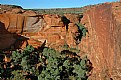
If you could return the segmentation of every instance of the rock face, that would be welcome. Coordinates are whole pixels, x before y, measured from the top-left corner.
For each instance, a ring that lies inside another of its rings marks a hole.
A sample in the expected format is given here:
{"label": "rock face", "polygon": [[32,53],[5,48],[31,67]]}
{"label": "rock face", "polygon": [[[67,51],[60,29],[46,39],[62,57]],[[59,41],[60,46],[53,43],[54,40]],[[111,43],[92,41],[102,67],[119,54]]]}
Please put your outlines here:
{"label": "rock face", "polygon": [[120,38],[121,30],[121,9],[119,8],[121,4],[121,3],[106,3],[97,6],[86,12],[82,20],[82,23],[88,28],[89,36],[82,40],[81,45],[80,43],[81,49],[83,49],[86,53],[87,51],[87,54],[90,58],[94,68],[93,69],[93,79],[91,80],[113,80],[121,80],[120,70],[121,70],[120,66],[121,62],[121,43],[121,36]]}
{"label": "rock face", "polygon": [[8,49],[6,48],[12,49],[17,48],[15,49],[27,47],[25,46],[28,44],[32,45],[35,47],[39,47],[46,39],[46,46],[48,46],[54,48],[59,49],[66,43],[70,45],[68,46],[76,46],[73,33],[77,32],[78,30],[77,26],[74,24],[80,22],[87,28],[88,32],[86,36],[82,38],[81,42],[78,46],[81,50],[80,54],[81,56],[86,54],[89,58],[91,61],[93,65],[92,75],[90,76],[90,80],[121,80],[121,67],[120,69],[121,61],[121,36],[120,38],[121,30],[121,3],[104,3],[106,4],[102,4],[95,6],[94,6],[89,10],[84,13],[83,18],[79,19],[78,20],[79,15],[65,14],[63,17],[55,14],[52,15],[50,14],[39,15],[32,11],[25,11],[21,9],[15,9],[10,12],[11,11],[2,12],[0,15],[0,49]]}
{"label": "rock face", "polygon": [[[74,18],[78,15],[66,15],[64,16],[68,16],[69,19],[68,19],[65,17],[64,17],[66,22],[67,19],[69,22],[71,21],[70,25],[69,23],[67,24],[62,21],[62,17],[58,15],[37,15],[35,12],[34,15],[32,11],[31,14],[29,10],[28,14],[24,14],[28,12],[24,12],[23,14],[17,13],[18,14],[12,13],[4,13],[0,14],[0,20],[1,24],[4,24],[0,26],[5,28],[3,29],[8,32],[12,37],[13,35],[13,39],[15,39],[16,40],[10,43],[10,38],[7,42],[6,40],[6,44],[9,43],[6,47],[3,48],[3,46],[1,43],[0,48],[1,49],[7,48],[11,46],[15,43],[17,42],[15,41],[22,41],[23,44],[23,40],[27,41],[29,43],[25,43],[28,44],[32,45],[36,47],[40,46],[42,42],[44,42],[45,39],[47,41],[47,45],[50,46],[56,46],[65,45],[63,44],[67,42],[65,40],[67,31],[66,30],[65,25],[68,26],[69,31],[68,34],[68,39],[70,44],[73,44],[71,40],[73,39],[70,40],[71,37],[72,39],[71,32],[74,26],[75,22],[79,22],[77,21],[79,20]],[[26,40],[24,39],[19,39],[20,36],[26,38]],[[2,34],[6,35],[6,34],[2,29]],[[15,48],[17,47],[15,46],[14,46]],[[71,18],[72,16],[72,20]],[[22,48],[21,46],[20,48]]]}

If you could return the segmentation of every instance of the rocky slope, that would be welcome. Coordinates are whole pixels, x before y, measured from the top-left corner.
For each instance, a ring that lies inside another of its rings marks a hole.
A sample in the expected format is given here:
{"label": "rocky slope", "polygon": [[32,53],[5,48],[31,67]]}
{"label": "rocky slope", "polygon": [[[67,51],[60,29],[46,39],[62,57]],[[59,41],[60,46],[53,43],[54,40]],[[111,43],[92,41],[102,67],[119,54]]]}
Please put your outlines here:
{"label": "rocky slope", "polygon": [[[87,37],[83,37],[81,42],[78,46],[81,50],[80,54],[81,56],[86,54],[90,59],[93,65],[92,75],[90,76],[90,80],[121,80],[121,67],[120,69],[121,60],[120,62],[121,56],[121,36],[120,38],[121,30],[121,3],[117,2],[114,3],[106,3],[95,6],[94,6],[88,10],[84,13],[83,12],[83,17],[79,19],[79,15],[73,14],[64,14],[64,17],[54,14],[45,14],[41,15],[29,10],[30,11],[26,11],[21,8],[14,8],[10,10],[4,11],[2,9],[0,16],[0,49],[12,49],[16,48],[16,49],[20,48],[24,48],[27,44],[33,45],[35,47],[41,46],[41,45],[46,39],[46,46],[52,47],[58,49],[59,49],[66,43],[70,45],[68,46],[76,46],[73,33],[76,33],[78,30],[77,26],[74,24],[80,22],[87,28],[88,32],[86,36]],[[63,21],[64,20],[69,21],[66,23]],[[68,27],[68,32],[67,30]]]}

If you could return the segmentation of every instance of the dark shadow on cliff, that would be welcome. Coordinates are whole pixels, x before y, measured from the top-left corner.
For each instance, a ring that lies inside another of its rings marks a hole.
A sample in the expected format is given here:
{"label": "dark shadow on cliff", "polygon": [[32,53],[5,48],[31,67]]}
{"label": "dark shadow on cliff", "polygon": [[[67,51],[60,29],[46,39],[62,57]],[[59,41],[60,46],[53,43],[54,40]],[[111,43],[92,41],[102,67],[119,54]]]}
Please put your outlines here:
{"label": "dark shadow on cliff", "polygon": [[70,20],[65,17],[67,16],[63,16],[62,15],[61,20],[63,23],[65,27],[66,25],[66,31],[68,31],[68,25],[70,22]]}
{"label": "dark shadow on cliff", "polygon": [[6,29],[4,23],[0,22],[0,50],[13,50],[21,48],[21,47],[24,41],[25,42],[26,41],[27,43],[28,38],[26,38],[22,36],[15,33],[12,33],[7,30]]}
{"label": "dark shadow on cliff", "polygon": [[22,45],[25,41],[26,43],[26,47],[28,44],[27,40],[30,39],[23,36],[15,34],[14,33],[14,37],[16,40],[13,46],[17,49],[21,48]]}
{"label": "dark shadow on cliff", "polygon": [[78,14],[77,18],[80,24],[82,17],[83,19],[83,14],[79,15]]}

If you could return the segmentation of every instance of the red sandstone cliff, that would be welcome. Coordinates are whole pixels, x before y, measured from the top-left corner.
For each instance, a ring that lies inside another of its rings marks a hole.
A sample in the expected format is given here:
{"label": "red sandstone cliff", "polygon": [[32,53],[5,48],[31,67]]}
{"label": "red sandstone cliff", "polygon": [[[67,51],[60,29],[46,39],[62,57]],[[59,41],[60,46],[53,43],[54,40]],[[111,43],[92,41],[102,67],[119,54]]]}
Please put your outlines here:
{"label": "red sandstone cliff", "polygon": [[94,71],[92,76],[95,76],[95,80],[101,79],[102,80],[111,80],[111,77],[114,80],[120,80],[121,78],[121,74],[120,76],[121,70],[120,66],[121,62],[120,60],[121,58],[120,54],[121,54],[120,50],[121,52],[121,36],[120,38],[121,30],[121,3],[104,3],[106,4],[102,4],[95,7],[85,13],[83,19],[82,18],[82,23],[88,28],[89,34],[86,38],[82,40],[81,45],[80,43],[81,49],[83,49],[86,53],[87,51],[87,54],[90,58],[92,62],[94,68],[93,69]]}
{"label": "red sandstone cliff", "polygon": [[[121,3],[104,3],[106,4],[101,4],[91,8],[91,9],[85,12],[82,19],[81,18],[81,23],[85,25],[85,26],[88,30],[86,37],[83,37],[81,43],[79,44],[79,48],[80,48],[82,52],[81,51],[80,55],[84,55],[86,54],[90,59],[93,65],[93,69],[91,77],[88,79],[93,80],[121,80],[121,67],[120,69],[121,61],[121,36],[120,38],[121,30]],[[0,49],[11,48],[22,48],[26,46],[26,44],[29,44],[34,46],[35,47],[40,46],[42,42],[47,41],[46,45],[58,49],[67,42],[70,46],[75,46],[73,35],[72,33],[76,32],[77,31],[77,27],[75,25],[76,22],[78,22],[78,15],[66,14],[65,13],[65,17],[71,22],[68,25],[68,33],[66,30],[65,25],[62,21],[61,16],[55,14],[51,15],[46,15],[48,14],[43,15],[39,15],[32,11],[22,11],[21,9],[17,10],[14,9],[12,12],[8,11],[9,12],[4,12],[0,14]]]}

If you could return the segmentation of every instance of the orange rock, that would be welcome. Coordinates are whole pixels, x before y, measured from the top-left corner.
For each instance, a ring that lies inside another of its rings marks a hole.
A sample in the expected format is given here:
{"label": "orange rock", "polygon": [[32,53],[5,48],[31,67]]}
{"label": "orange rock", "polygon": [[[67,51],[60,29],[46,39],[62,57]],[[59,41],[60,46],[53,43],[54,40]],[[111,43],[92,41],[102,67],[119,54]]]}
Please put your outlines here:
{"label": "orange rock", "polygon": [[10,62],[11,60],[9,57],[5,56],[4,61],[6,62]]}
{"label": "orange rock", "polygon": [[15,8],[16,9],[12,9],[12,13],[17,13],[15,14],[19,13],[21,13],[25,12],[21,9]]}
{"label": "orange rock", "polygon": [[7,29],[9,27],[10,23],[9,20],[10,22],[8,15],[4,14],[0,14],[0,22],[3,23],[5,28]]}
{"label": "orange rock", "polygon": [[[117,73],[114,72],[114,70],[121,69],[120,64],[121,64],[120,59],[121,58],[120,53],[121,49],[119,48],[121,39],[119,36],[121,33],[120,31],[117,31],[117,29],[120,29],[121,18],[120,18],[115,11],[117,11],[112,9],[113,3],[107,3],[99,5],[95,7],[94,7],[90,10],[85,13],[83,18],[81,22],[87,27],[89,34],[89,35],[85,37],[87,38],[83,38],[81,44],[79,44],[80,48],[85,52],[86,52],[92,63],[94,68],[93,68],[92,79],[99,80],[104,80],[104,78],[107,80],[111,78],[114,80],[120,80],[121,78],[118,74],[117,76],[119,77],[115,77],[115,76]],[[116,15],[119,17],[116,17],[112,14],[115,12],[115,16]],[[121,10],[118,11],[121,13]],[[97,77],[93,77],[93,76],[97,75],[95,76]],[[107,77],[104,77],[105,75]]]}
{"label": "orange rock", "polygon": [[35,12],[31,10],[27,10],[29,11],[25,11],[23,14],[27,16],[36,16],[37,15],[36,12]]}
{"label": "orange rock", "polygon": [[61,21],[61,17],[58,15],[55,14],[51,15],[45,15],[43,16],[46,23],[46,24],[50,26],[50,27],[53,26],[59,27],[64,26],[63,22]]}

